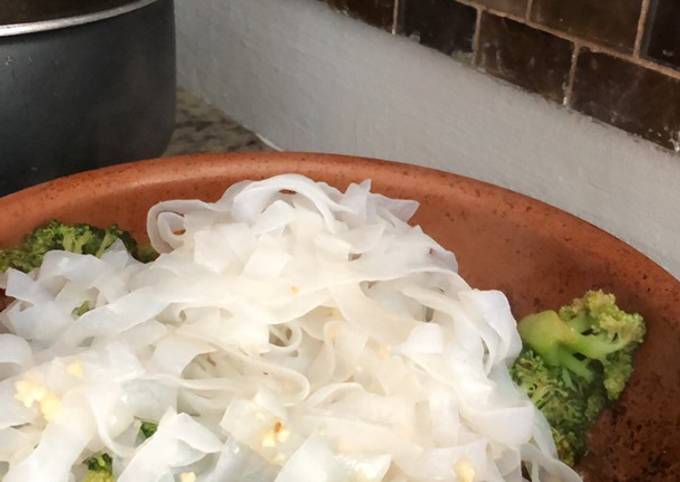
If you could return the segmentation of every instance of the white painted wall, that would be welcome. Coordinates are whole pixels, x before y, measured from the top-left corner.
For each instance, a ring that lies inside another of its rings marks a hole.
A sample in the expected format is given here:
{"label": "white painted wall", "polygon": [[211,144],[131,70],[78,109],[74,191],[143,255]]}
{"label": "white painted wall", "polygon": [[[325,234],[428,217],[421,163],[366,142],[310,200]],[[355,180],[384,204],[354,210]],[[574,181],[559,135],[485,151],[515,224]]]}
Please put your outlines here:
{"label": "white painted wall", "polygon": [[680,277],[680,158],[608,126],[602,125],[486,76],[433,51],[339,15],[315,0],[177,0],[180,83],[284,149],[358,154],[408,162],[439,168],[495,183],[548,202],[588,220],[627,241]]}

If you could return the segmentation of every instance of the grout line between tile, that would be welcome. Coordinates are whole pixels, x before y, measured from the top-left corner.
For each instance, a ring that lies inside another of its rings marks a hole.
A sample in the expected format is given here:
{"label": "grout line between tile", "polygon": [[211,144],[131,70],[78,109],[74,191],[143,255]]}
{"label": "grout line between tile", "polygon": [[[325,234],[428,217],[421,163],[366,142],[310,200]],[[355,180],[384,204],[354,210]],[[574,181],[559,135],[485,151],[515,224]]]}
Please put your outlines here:
{"label": "grout line between tile", "polygon": [[578,58],[582,46],[578,43],[574,43],[574,49],[572,53],[571,65],[565,90],[563,105],[569,107],[571,103],[576,72],[577,68]]}
{"label": "grout line between tile", "polygon": [[[607,54],[618,59],[625,60],[661,74],[680,80],[680,72],[671,67],[667,67],[645,59],[636,57],[632,54],[622,53],[612,48],[594,43],[541,24],[533,21],[527,20],[523,17],[496,10],[492,8],[484,8],[488,13],[524,24],[537,30],[542,31],[587,48],[592,51]],[[471,0],[455,0],[459,3],[476,8],[478,7],[477,3]]]}
{"label": "grout line between tile", "polygon": [[527,0],[527,7],[525,15],[525,19],[528,21],[531,21],[531,15],[533,7],[534,1],[535,0]]}
{"label": "grout line between tile", "polygon": [[644,38],[646,29],[646,25],[651,3],[651,0],[642,0],[641,11],[637,28],[636,36],[633,55],[636,57],[640,58],[642,45]]}
{"label": "grout line between tile", "polygon": [[479,52],[480,36],[482,15],[484,14],[485,10],[483,7],[477,7],[477,15],[475,25],[475,30],[473,35],[472,50],[472,65],[477,66],[479,62]]}
{"label": "grout line between tile", "polygon": [[394,0],[393,18],[392,23],[392,28],[391,32],[393,35],[397,35],[398,29],[399,12],[400,4],[400,0]]}

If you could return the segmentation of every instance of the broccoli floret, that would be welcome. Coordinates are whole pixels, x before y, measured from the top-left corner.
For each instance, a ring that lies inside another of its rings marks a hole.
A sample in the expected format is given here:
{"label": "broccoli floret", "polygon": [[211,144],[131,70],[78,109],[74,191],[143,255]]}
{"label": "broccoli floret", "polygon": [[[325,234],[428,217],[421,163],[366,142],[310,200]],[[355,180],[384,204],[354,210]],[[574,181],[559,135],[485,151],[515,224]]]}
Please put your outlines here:
{"label": "broccoli floret", "polygon": [[[113,482],[113,460],[106,452],[92,456],[83,462],[87,467],[87,471],[82,482]],[[152,437],[156,432],[158,425],[154,422],[144,421],[140,427],[140,434],[146,439]]]}
{"label": "broccoli floret", "polygon": [[45,253],[51,250],[63,250],[81,254],[101,256],[118,238],[124,243],[128,251],[135,257],[141,261],[146,262],[153,260],[157,255],[150,247],[140,247],[130,234],[114,225],[104,229],[85,224],[68,225],[57,221],[52,221],[44,226],[37,229],[23,240],[20,246],[10,249],[0,250],[0,273],[12,268],[25,272],[29,272],[40,266]]}
{"label": "broccoli floret", "polygon": [[87,459],[84,463],[87,467],[89,471],[98,472],[112,473],[113,461],[110,455],[106,453],[102,453],[93,456]]}
{"label": "broccoli floret", "polygon": [[603,383],[610,399],[614,400],[618,399],[633,371],[633,363],[632,356],[637,345],[631,344],[620,351],[612,354],[605,359],[601,361],[604,371],[604,378]]}
{"label": "broccoli floret", "polygon": [[148,263],[155,260],[159,255],[151,245],[145,245],[137,244],[136,251],[132,254],[135,258],[143,263]]}
{"label": "broccoli floret", "polygon": [[586,436],[589,429],[609,402],[618,399],[633,371],[632,353],[644,339],[645,325],[642,317],[637,314],[628,314],[616,306],[614,296],[598,291],[589,291],[583,298],[575,299],[572,304],[561,308],[559,312],[549,311],[527,316],[519,322],[519,331],[525,346],[511,369],[513,379],[543,413],[550,424],[560,459],[573,466],[586,451]]}
{"label": "broccoli floret", "polygon": [[615,296],[599,291],[590,291],[582,298],[574,300],[572,304],[561,308],[558,314],[554,311],[548,311],[528,316],[519,322],[519,332],[525,344],[541,355],[548,365],[567,368],[577,376],[592,382],[596,375],[596,366],[604,369],[605,375],[603,380],[610,401],[618,398],[632,371],[632,351],[643,341],[645,333],[645,325],[642,317],[638,314],[628,314],[615,305]]}
{"label": "broccoli floret", "polygon": [[521,389],[527,394],[534,404],[544,415],[549,422],[560,459],[572,466],[586,451],[586,435],[590,425],[594,422],[606,403],[606,396],[604,388],[600,380],[589,381],[580,377],[572,377],[567,368],[548,365],[543,358],[529,347],[525,347],[513,365],[511,371],[512,377]]}
{"label": "broccoli floret", "polygon": [[79,317],[86,313],[92,309],[92,305],[90,301],[86,300],[79,306],[75,308],[72,312],[74,316]]}
{"label": "broccoli floret", "polygon": [[102,473],[104,472],[94,472],[88,471],[85,475],[82,482],[114,482],[113,475]]}
{"label": "broccoli floret", "polygon": [[107,453],[102,453],[89,458],[84,462],[88,469],[82,482],[114,482],[113,471],[113,462],[111,457]]}
{"label": "broccoli floret", "polygon": [[8,270],[6,269],[13,268],[25,272],[29,272],[40,265],[42,258],[18,248],[11,248],[13,249],[0,250],[0,274]]}
{"label": "broccoli floret", "polygon": [[142,422],[140,429],[140,432],[145,439],[147,439],[153,436],[157,430],[158,426],[156,423],[152,422]]}
{"label": "broccoli floret", "polygon": [[551,427],[551,432],[560,460],[573,467],[581,454],[585,452],[584,434],[579,430],[572,431],[568,430],[559,430]]}

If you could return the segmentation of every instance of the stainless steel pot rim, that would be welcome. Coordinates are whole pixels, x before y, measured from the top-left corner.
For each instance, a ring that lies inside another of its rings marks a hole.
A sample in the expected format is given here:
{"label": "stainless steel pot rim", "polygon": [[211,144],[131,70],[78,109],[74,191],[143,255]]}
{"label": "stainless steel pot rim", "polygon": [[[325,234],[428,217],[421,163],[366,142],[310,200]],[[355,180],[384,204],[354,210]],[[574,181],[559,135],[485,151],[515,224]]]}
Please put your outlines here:
{"label": "stainless steel pot rim", "polygon": [[41,32],[60,29],[91,23],[125,14],[144,7],[156,2],[157,0],[138,0],[121,6],[109,9],[87,14],[56,19],[32,22],[12,24],[0,25],[0,37],[4,37]]}

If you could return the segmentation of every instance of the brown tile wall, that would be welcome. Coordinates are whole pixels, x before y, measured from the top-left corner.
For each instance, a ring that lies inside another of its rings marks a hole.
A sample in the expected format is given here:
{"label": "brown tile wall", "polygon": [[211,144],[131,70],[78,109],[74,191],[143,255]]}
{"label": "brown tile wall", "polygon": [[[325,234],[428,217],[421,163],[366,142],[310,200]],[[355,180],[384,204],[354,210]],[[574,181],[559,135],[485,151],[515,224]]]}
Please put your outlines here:
{"label": "brown tile wall", "polygon": [[500,12],[511,14],[518,16],[523,16],[527,10],[529,0],[478,0],[476,3],[482,6],[494,9]]}
{"label": "brown tile wall", "polygon": [[672,149],[680,140],[680,80],[643,67],[631,62],[584,48],[578,58],[571,101],[572,107],[581,112],[648,139]]}
{"label": "brown tile wall", "polygon": [[475,8],[448,0],[400,0],[397,29],[397,33],[413,38],[422,44],[438,50],[443,53],[454,56],[472,53],[477,12]]}
{"label": "brown tile wall", "polygon": [[530,27],[520,22],[483,12],[479,30],[479,40],[476,63],[487,72],[558,102],[562,102],[571,69],[573,46],[571,42]]}
{"label": "brown tile wall", "polygon": [[635,45],[637,30],[643,0],[534,0],[530,14],[530,19],[538,23],[593,42],[612,47],[625,52],[632,52]]}
{"label": "brown tile wall", "polygon": [[643,51],[649,60],[660,62],[676,68],[680,68],[680,1],[676,0],[652,0],[652,5],[648,14],[644,41],[645,43]]}
{"label": "brown tile wall", "polygon": [[497,77],[582,113],[674,150],[680,153],[680,0],[321,0],[348,14],[393,33],[409,37]]}

